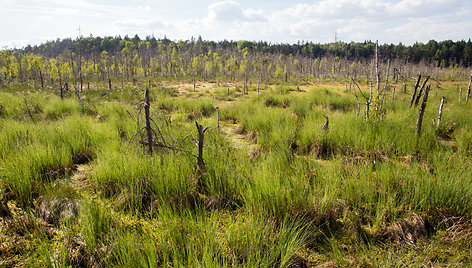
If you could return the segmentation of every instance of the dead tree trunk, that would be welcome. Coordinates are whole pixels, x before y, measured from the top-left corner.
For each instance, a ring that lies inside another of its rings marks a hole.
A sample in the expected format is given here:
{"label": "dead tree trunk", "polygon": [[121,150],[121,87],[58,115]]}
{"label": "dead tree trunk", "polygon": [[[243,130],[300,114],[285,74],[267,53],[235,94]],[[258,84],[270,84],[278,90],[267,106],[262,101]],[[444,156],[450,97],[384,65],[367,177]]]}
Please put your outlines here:
{"label": "dead tree trunk", "polygon": [[199,122],[195,121],[197,129],[198,135],[197,145],[198,151],[196,158],[197,158],[197,168],[198,170],[203,172],[205,169],[205,164],[203,158],[204,139],[204,135],[205,133],[209,128],[210,127],[203,128],[203,126],[197,123]]}
{"label": "dead tree trunk", "polygon": [[79,83],[77,83],[76,87],[76,91],[78,99],[79,104],[82,110],[81,96],[79,88]]}
{"label": "dead tree trunk", "polygon": [[413,104],[415,100],[416,94],[421,78],[421,72],[418,76],[414,89],[412,95],[409,107],[411,107]]}
{"label": "dead tree trunk", "polygon": [[416,134],[418,138],[420,137],[422,125],[423,118],[427,102],[428,96],[428,94],[430,90],[430,86],[427,86],[426,90],[425,91],[422,103],[419,110],[416,129]]}
{"label": "dead tree trunk", "polygon": [[203,175],[205,171],[205,164],[203,158],[204,136],[205,132],[209,129],[209,127],[203,128],[203,126],[199,124],[196,120],[195,123],[197,128],[198,136],[198,140],[194,140],[196,144],[198,149],[198,153],[194,156],[197,158],[196,175],[196,180],[195,182],[196,190],[199,191],[202,189],[203,185],[203,180],[202,182]]}
{"label": "dead tree trunk", "polygon": [[423,83],[421,87],[415,100],[415,106],[417,106],[419,102],[419,98],[420,99],[424,89],[426,85],[426,84],[430,78],[430,76],[426,76],[426,78]]}
{"label": "dead tree trunk", "polygon": [[61,100],[62,100],[64,96],[63,95],[63,87],[62,83],[61,74],[59,70],[58,72],[59,83],[60,89],[60,94]]}
{"label": "dead tree trunk", "polygon": [[248,84],[247,86],[248,78],[246,73],[245,79],[244,90],[244,94],[248,94]]}
{"label": "dead tree trunk", "polygon": [[459,103],[461,103],[462,95],[462,87],[459,87]]}
{"label": "dead tree trunk", "polygon": [[217,127],[219,133],[220,131],[220,120],[219,111],[219,107],[216,107],[217,119]]}
{"label": "dead tree trunk", "polygon": [[357,95],[355,86],[353,86],[354,95],[356,99],[357,105],[357,112],[356,117],[358,117],[360,112],[360,103]]}
{"label": "dead tree trunk", "polygon": [[147,136],[148,150],[150,155],[152,155],[152,133],[150,115],[150,105],[149,90],[147,87],[145,90],[145,107],[144,105],[145,113],[145,117],[146,125],[145,127]]}
{"label": "dead tree trunk", "polygon": [[323,130],[327,131],[329,127],[329,117],[327,115],[323,115],[325,119],[325,122],[322,126],[322,130]]}
{"label": "dead tree trunk", "polygon": [[260,90],[259,85],[260,81],[260,77],[258,77],[257,84],[257,91],[259,95],[259,88]]}
{"label": "dead tree trunk", "polygon": [[369,98],[366,103],[366,113],[365,115],[367,120],[369,118],[370,106],[372,102],[373,92],[373,85],[371,80],[370,82],[370,93]]}
{"label": "dead tree trunk", "polygon": [[35,122],[35,120],[29,108],[26,98],[25,97],[24,101],[27,111],[30,117],[33,122],[34,124]]}
{"label": "dead tree trunk", "polygon": [[380,106],[380,111],[382,111],[384,103],[386,92],[388,85],[388,80],[390,64],[390,59],[388,59],[387,68],[386,76],[385,81],[385,85],[383,91],[382,100]]}
{"label": "dead tree trunk", "polygon": [[437,129],[439,129],[441,120],[443,107],[445,99],[444,95],[443,97],[442,95],[441,102],[439,108],[438,116],[437,125]]}
{"label": "dead tree trunk", "polygon": [[470,96],[471,91],[472,77],[472,72],[470,78],[469,82],[468,89],[466,97],[466,103],[468,103],[468,100]]}
{"label": "dead tree trunk", "polygon": [[378,41],[376,41],[375,54],[375,63],[376,79],[376,83],[377,97],[379,96],[380,90],[380,75],[379,71],[378,54]]}
{"label": "dead tree trunk", "polygon": [[44,88],[44,84],[42,72],[43,71],[39,70],[41,84],[41,88]]}

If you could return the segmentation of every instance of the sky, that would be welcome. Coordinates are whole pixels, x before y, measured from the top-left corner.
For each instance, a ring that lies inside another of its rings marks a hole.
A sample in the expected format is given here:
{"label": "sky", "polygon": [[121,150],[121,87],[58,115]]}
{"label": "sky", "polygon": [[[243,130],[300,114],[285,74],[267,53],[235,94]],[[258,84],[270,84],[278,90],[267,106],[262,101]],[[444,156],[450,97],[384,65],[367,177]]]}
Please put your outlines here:
{"label": "sky", "polygon": [[432,39],[439,41],[446,40],[467,40],[472,37],[472,0],[291,0],[154,0],[8,0],[0,0],[0,48],[19,48],[28,44],[35,45],[59,38],[76,38],[80,35],[85,36],[133,36],[137,34],[142,38],[153,35],[157,38],[167,37],[172,40],[188,40],[192,37],[200,36],[205,40],[236,40],[267,41],[273,43],[295,43],[299,41],[310,41],[316,43],[328,43],[336,40],[347,42],[362,42],[368,40],[377,40],[381,43],[405,44],[410,45],[416,42],[427,42]]}

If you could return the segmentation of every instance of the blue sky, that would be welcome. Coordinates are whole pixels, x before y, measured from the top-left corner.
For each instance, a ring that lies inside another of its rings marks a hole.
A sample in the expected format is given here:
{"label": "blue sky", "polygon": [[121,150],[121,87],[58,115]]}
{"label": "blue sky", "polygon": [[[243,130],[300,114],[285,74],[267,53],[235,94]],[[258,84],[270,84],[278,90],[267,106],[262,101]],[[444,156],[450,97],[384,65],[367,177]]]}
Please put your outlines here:
{"label": "blue sky", "polygon": [[0,48],[9,47],[20,47],[26,44],[37,44],[58,38],[78,37],[80,27],[82,36],[137,35],[143,37],[151,35],[177,40],[186,40],[200,35],[207,40],[262,40],[274,43],[294,43],[302,40],[323,43],[333,42],[336,34],[339,40],[347,42],[354,41],[377,40],[381,43],[398,43],[411,44],[415,42],[426,42],[431,39],[439,40],[467,40],[472,37],[472,0],[323,0],[309,1],[297,0],[293,1],[271,0],[258,1],[254,0],[205,0],[201,1],[189,0],[159,1],[143,0],[77,0],[73,1],[57,0],[0,0],[0,15],[2,22],[0,29]]}

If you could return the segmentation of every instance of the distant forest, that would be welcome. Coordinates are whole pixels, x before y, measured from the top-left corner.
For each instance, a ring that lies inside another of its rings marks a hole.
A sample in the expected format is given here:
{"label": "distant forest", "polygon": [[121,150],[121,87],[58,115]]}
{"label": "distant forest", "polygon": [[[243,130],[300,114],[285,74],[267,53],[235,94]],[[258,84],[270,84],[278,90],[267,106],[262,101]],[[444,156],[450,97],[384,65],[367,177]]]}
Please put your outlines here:
{"label": "distant forest", "polygon": [[[112,54],[120,52],[126,47],[126,41],[131,41],[133,47],[138,48],[145,42],[149,44],[150,48],[158,48],[160,43],[166,45],[172,44],[178,49],[188,50],[193,49],[195,53],[207,55],[208,51],[242,49],[247,48],[252,52],[289,55],[298,55],[311,58],[321,58],[334,56],[351,60],[358,60],[369,59],[374,55],[375,47],[375,42],[367,41],[361,43],[355,42],[346,43],[340,42],[325,44],[301,41],[296,44],[274,44],[262,41],[218,41],[220,42],[202,40],[201,38],[175,42],[165,38],[160,40],[150,36],[143,39],[136,35],[131,38],[127,36],[105,37],[83,37],[79,39],[59,39],[37,46],[27,45],[22,51],[26,53],[33,53],[54,58],[68,51],[78,53],[82,52],[88,54],[99,54],[105,51]],[[398,59],[417,64],[422,62],[426,64],[434,64],[438,67],[448,67],[452,65],[457,65],[463,67],[472,67],[472,43],[471,39],[456,42],[449,40],[439,42],[431,40],[425,44],[421,43],[416,43],[410,46],[406,46],[401,43],[397,44],[385,44],[379,45],[379,57],[393,60]]]}
{"label": "distant forest", "polygon": [[[266,42],[236,41],[205,41],[200,37],[184,41],[172,41],[166,38],[158,39],[149,36],[142,40],[137,35],[132,38],[128,37],[85,37],[52,41],[36,46],[28,45],[23,49],[0,50],[0,84],[8,84],[16,81],[23,82],[29,80],[44,87],[46,83],[50,84],[61,85],[65,82],[90,81],[108,81],[108,87],[112,89],[112,82],[133,80],[142,78],[161,77],[187,80],[192,79],[195,86],[195,80],[224,82],[247,81],[270,83],[305,81],[310,78],[331,79],[363,78],[371,80],[374,68],[373,61],[377,45],[375,42],[351,43],[338,42],[327,44],[318,44],[302,41],[296,44],[274,44]],[[426,73],[439,79],[466,78],[471,74],[468,68],[472,67],[472,43],[470,39],[466,41],[443,41],[439,42],[432,40],[425,44],[419,43],[409,46],[402,45],[384,44],[378,46],[378,58],[383,72],[391,75],[396,80],[406,80],[420,73]]]}

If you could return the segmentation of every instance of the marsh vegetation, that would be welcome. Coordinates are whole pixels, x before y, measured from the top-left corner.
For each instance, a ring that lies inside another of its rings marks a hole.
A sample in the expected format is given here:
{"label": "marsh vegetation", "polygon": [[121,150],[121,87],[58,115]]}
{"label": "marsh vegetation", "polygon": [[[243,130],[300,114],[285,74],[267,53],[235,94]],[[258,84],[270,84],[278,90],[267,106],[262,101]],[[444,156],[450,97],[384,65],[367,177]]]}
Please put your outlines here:
{"label": "marsh vegetation", "polygon": [[[380,59],[377,73],[373,62],[354,67],[369,71],[357,76],[328,69],[329,77],[294,71],[290,76],[280,75],[290,68],[290,56],[281,71],[259,76],[245,69],[204,77],[202,73],[160,73],[151,75],[138,68],[127,77],[127,68],[117,70],[111,87],[108,69],[96,76],[82,76],[77,63],[78,55],[68,78],[49,77],[41,83],[38,76],[9,79],[0,88],[0,242],[0,264],[6,266],[115,266],[292,267],[313,267],[458,266],[470,266],[472,262],[471,242],[472,234],[472,124],[470,95],[470,68],[431,66],[427,69],[408,63],[401,68],[412,73],[392,72],[394,64]],[[421,87],[420,73],[431,76],[421,95],[412,93]],[[420,133],[417,126],[419,109],[424,111]],[[202,152],[198,150],[199,132],[204,132]],[[250,59],[252,54],[243,48],[241,59]],[[438,110],[444,95],[441,120],[438,124]],[[419,96],[418,105],[410,105],[413,95]],[[149,103],[145,100],[144,89],[149,93]],[[421,107],[425,94],[429,100]],[[376,89],[376,72],[380,80]]]}

